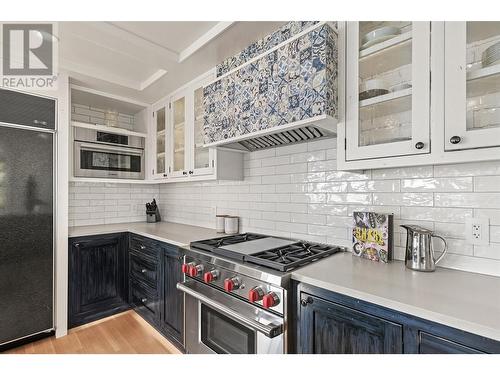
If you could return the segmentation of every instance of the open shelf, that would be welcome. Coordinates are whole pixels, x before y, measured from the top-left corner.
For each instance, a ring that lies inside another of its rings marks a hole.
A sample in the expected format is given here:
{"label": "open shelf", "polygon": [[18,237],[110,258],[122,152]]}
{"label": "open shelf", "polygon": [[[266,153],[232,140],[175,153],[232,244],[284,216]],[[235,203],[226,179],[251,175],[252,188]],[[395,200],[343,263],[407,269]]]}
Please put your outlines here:
{"label": "open shelf", "polygon": [[359,56],[359,73],[361,78],[371,77],[385,71],[389,71],[405,65],[411,64],[412,60],[412,47],[411,49],[412,32],[408,31],[393,38],[360,51]]}
{"label": "open shelf", "polygon": [[95,124],[75,121],[71,121],[71,125],[74,127],[78,127],[82,128],[91,129],[104,132],[123,135],[130,136],[136,136],[146,138],[147,134],[145,133],[133,131],[126,129]]}
{"label": "open shelf", "polygon": [[500,92],[500,64],[499,64],[475,70],[467,73],[467,97],[474,97],[491,93]]}

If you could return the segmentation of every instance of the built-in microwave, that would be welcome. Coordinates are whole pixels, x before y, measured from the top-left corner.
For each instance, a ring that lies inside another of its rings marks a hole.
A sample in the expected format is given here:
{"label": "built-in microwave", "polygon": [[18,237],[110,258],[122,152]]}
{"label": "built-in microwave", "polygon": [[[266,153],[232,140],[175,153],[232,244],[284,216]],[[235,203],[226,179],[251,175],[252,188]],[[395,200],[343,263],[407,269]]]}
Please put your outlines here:
{"label": "built-in microwave", "polygon": [[144,138],[136,136],[123,135],[82,128],[74,128],[74,177],[81,177],[107,178],[126,179],[144,179],[145,174],[144,157]]}

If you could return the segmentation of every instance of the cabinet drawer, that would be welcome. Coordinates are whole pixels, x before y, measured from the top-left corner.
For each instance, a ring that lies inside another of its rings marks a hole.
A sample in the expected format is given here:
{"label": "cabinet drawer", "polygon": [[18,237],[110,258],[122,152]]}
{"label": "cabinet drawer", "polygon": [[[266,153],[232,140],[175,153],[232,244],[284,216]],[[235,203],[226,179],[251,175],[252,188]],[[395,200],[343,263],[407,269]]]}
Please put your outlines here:
{"label": "cabinet drawer", "polygon": [[151,316],[155,316],[157,313],[157,306],[158,298],[157,293],[149,288],[143,284],[141,284],[135,280],[131,280],[131,303],[142,312],[146,313]]}
{"label": "cabinet drawer", "polygon": [[142,281],[146,283],[153,289],[156,291],[157,287],[158,279],[158,263],[140,256],[135,253],[130,253],[130,275],[134,278]]}
{"label": "cabinet drawer", "polygon": [[422,354],[484,354],[484,352],[478,350],[455,342],[451,341],[447,339],[424,332],[421,331],[419,335],[419,353]]}
{"label": "cabinet drawer", "polygon": [[144,238],[139,236],[131,235],[130,238],[130,249],[134,250],[142,254],[144,254],[154,258],[159,258],[160,246],[154,241],[148,240]]}

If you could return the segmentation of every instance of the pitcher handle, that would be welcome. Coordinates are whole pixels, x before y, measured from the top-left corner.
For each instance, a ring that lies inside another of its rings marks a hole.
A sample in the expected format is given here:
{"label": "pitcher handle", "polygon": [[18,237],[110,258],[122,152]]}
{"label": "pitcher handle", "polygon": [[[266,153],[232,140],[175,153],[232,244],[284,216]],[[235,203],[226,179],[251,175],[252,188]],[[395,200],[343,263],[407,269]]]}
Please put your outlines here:
{"label": "pitcher handle", "polygon": [[445,255],[446,254],[448,249],[448,245],[446,241],[443,237],[438,235],[432,234],[432,237],[434,237],[438,238],[442,240],[444,244],[444,249],[442,253],[436,261],[435,259],[435,264],[439,263]]}

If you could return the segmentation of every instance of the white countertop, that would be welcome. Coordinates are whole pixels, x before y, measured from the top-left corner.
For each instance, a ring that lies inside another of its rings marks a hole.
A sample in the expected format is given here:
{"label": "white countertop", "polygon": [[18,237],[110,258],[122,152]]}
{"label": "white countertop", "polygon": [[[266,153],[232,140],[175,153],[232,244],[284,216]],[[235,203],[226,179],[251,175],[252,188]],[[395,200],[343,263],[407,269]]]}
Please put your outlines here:
{"label": "white countertop", "polygon": [[[441,268],[432,273],[425,273],[407,270],[402,262],[397,261],[387,264],[383,264],[355,257],[348,253],[339,253],[292,272],[292,278],[298,281],[356,298],[422,318],[500,341],[500,278],[472,273]],[[130,223],[69,227],[69,237],[74,237],[123,232],[130,232],[183,247],[193,241],[222,236],[213,229],[167,222],[153,223]]]}
{"label": "white countertop", "polygon": [[128,232],[152,238],[161,241],[170,243],[179,246],[184,246],[189,244],[190,242],[205,239],[224,236],[224,234],[217,233],[215,229],[167,222],[152,223],[139,222],[125,223],[69,227],[69,237],[74,237],[114,233],[124,232]]}
{"label": "white countertop", "polygon": [[298,281],[339,293],[439,323],[500,341],[500,278],[466,272],[440,268],[431,273],[416,272],[406,269],[403,262],[397,261],[387,264],[382,264],[361,258],[353,257],[351,253],[343,253],[334,255],[292,272],[292,278]]}

